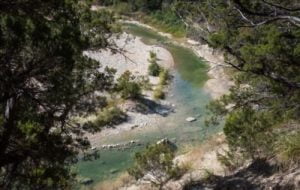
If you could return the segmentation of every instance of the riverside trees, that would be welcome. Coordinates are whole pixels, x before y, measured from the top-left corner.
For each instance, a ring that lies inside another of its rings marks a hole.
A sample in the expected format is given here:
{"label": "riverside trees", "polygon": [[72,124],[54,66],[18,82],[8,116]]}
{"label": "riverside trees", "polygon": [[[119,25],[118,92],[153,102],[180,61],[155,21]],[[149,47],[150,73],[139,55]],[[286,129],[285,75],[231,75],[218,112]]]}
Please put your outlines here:
{"label": "riverside trees", "polygon": [[[223,1],[221,0],[210,0],[199,4],[205,9],[199,9],[202,16],[214,29],[209,35],[208,42],[215,48],[220,48],[226,51],[226,63],[236,71],[233,77],[236,85],[231,90],[230,95],[224,96],[218,103],[213,105],[214,110],[220,115],[226,116],[226,120],[224,132],[230,145],[233,150],[241,152],[245,155],[253,158],[262,157],[275,157],[284,162],[291,162],[298,163],[300,159],[300,152],[295,150],[300,148],[299,124],[300,106],[300,77],[299,79],[300,67],[299,61],[300,55],[300,8],[299,1],[292,0],[284,1],[271,0],[267,1],[261,0],[250,1],[238,0]],[[293,143],[284,146],[285,139],[293,139]],[[283,159],[282,155],[288,155],[294,159]],[[235,105],[229,110],[224,108],[229,105]],[[287,146],[291,147],[288,149],[281,148]],[[299,139],[295,142],[296,136],[297,134]]]}
{"label": "riverside trees", "polygon": [[232,150],[240,152],[248,158],[269,157],[275,157],[281,162],[288,162],[299,163],[300,155],[299,151],[300,145],[299,126],[300,106],[300,80],[299,76],[300,70],[299,62],[300,52],[300,6],[299,1],[295,0],[280,1],[276,0],[255,0],[251,1],[243,0],[210,0],[206,1],[200,0],[192,0],[182,1],[178,0],[169,6],[169,10],[175,12],[177,16],[189,28],[187,33],[202,39],[214,48],[225,50],[225,64],[236,71],[231,74],[236,85],[232,88],[230,94],[211,104],[211,109],[216,113],[215,118],[225,118],[226,121],[224,131]]}
{"label": "riverside trees", "polygon": [[99,103],[93,92],[106,90],[110,89],[114,74],[108,69],[104,72],[98,72],[99,64],[82,55],[82,51],[91,48],[100,48],[109,47],[106,39],[110,36],[113,19],[109,13],[91,13],[85,1],[70,0],[30,1],[24,0],[18,1],[13,0],[9,1],[0,1],[0,110],[0,189],[66,189],[71,186],[74,175],[71,171],[70,166],[76,160],[76,156],[79,151],[84,151],[89,145],[88,141],[82,137],[83,129],[70,123],[70,115],[85,113],[93,110],[95,105]]}
{"label": "riverside trees", "polygon": [[162,189],[163,185],[171,179],[178,177],[184,173],[184,169],[179,168],[176,164],[172,163],[175,156],[175,148],[170,144],[166,140],[166,143],[164,140],[159,143],[149,146],[142,152],[136,153],[134,166],[128,170],[128,173],[137,179],[143,179],[150,181],[154,185]]}

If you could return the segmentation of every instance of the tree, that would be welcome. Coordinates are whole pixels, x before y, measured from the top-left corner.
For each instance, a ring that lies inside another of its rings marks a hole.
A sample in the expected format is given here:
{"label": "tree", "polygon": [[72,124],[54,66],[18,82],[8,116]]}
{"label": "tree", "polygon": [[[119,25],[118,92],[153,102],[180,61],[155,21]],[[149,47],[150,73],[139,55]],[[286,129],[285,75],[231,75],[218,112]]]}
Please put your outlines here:
{"label": "tree", "polygon": [[153,184],[161,189],[164,184],[169,180],[177,177],[181,175],[182,173],[181,169],[173,163],[174,156],[175,150],[173,146],[163,141],[162,143],[158,143],[147,147],[143,152],[136,153],[134,166],[128,170],[129,174],[133,176],[137,179],[140,179],[144,177],[148,180]]}
{"label": "tree", "polygon": [[47,1],[37,0],[30,1],[23,0],[0,1],[0,117],[0,189],[67,189],[71,184],[74,177],[71,171],[70,167],[74,162],[79,151],[83,151],[90,146],[86,138],[82,138],[83,129],[71,123],[70,118],[75,114],[81,114],[93,110],[98,101],[93,91],[102,91],[110,89],[113,78],[112,72],[108,69],[102,73],[98,71],[99,64],[82,55],[82,51],[91,48],[100,48],[109,47],[106,40],[109,36],[113,20],[110,14],[105,12],[98,13],[90,12],[89,6],[85,1],[69,0],[51,0]]}
{"label": "tree", "polygon": [[[236,85],[231,90],[231,94],[223,97],[218,103],[223,106],[222,110],[231,104],[231,109],[226,109],[220,112],[226,119],[224,131],[231,145],[235,146],[235,150],[243,151],[252,157],[272,157],[276,152],[275,147],[282,137],[290,135],[293,131],[299,129],[300,97],[300,80],[299,76],[300,70],[299,60],[300,54],[300,29],[299,25],[300,11],[298,2],[293,0],[283,1],[271,0],[267,1],[261,0],[250,1],[238,0],[223,1],[221,0],[210,0],[203,4],[202,15],[213,25],[215,30],[211,31],[207,41],[215,48],[222,48],[225,52],[226,64],[236,70],[233,77]],[[294,124],[299,127],[294,128]]]}
{"label": "tree", "polygon": [[139,84],[133,80],[135,80],[135,77],[129,72],[131,71],[126,71],[117,79],[117,83],[115,87],[115,90],[121,94],[122,98],[129,99],[136,99],[140,97],[141,95],[141,89],[140,84]]}

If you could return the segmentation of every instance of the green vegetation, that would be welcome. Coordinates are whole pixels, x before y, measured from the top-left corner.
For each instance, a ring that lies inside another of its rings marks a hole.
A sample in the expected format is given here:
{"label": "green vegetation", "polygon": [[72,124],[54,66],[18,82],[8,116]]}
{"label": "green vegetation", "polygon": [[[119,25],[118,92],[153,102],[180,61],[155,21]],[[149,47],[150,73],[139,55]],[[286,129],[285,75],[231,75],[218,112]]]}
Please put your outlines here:
{"label": "green vegetation", "polygon": [[117,83],[114,90],[120,93],[122,98],[129,99],[136,99],[140,97],[141,95],[141,89],[140,84],[134,81],[135,79],[135,77],[128,71],[127,71],[121,75],[120,78],[117,79]]}
{"label": "green vegetation", "polygon": [[163,90],[163,88],[164,87],[160,86],[154,89],[156,90],[153,91],[153,95],[154,99],[159,100],[160,99],[164,99],[165,98],[165,94]]}
{"label": "green vegetation", "polygon": [[137,80],[143,90],[152,90],[152,84],[150,82],[148,77],[146,76],[139,76],[138,75]]}
{"label": "green vegetation", "polygon": [[177,37],[184,37],[187,31],[187,27],[182,20],[175,10],[176,1],[170,0],[112,0],[100,1],[98,0],[98,4],[112,7],[113,10],[119,14],[122,15],[134,16],[136,18],[138,14],[139,17],[143,22],[151,25],[161,30],[172,34]]}
{"label": "green vegetation", "polygon": [[121,110],[118,107],[114,106],[115,107],[111,107],[105,108],[98,112],[97,115],[96,119],[93,123],[96,128],[111,127],[112,127],[123,122],[127,120],[127,115]]}
{"label": "green vegetation", "polygon": [[166,69],[161,69],[160,73],[159,74],[159,84],[162,85],[167,85],[169,80],[170,80],[170,76],[171,77],[168,70]]}
{"label": "green vegetation", "polygon": [[157,64],[157,54],[151,51],[150,53],[150,57],[149,62],[151,63],[148,68],[148,71],[149,75],[154,76],[159,76],[159,86],[154,89],[153,94],[154,99],[158,100],[159,99],[164,99],[165,97],[164,88],[164,84],[165,86],[170,78],[169,71],[161,67]]}
{"label": "green vegetation", "polygon": [[150,63],[149,67],[148,68],[148,74],[151,76],[158,76],[161,70],[161,68],[157,62],[157,57],[156,53],[155,53],[151,51],[150,52],[150,59],[148,60]]}
{"label": "green vegetation", "polygon": [[277,146],[277,153],[279,160],[283,162],[283,163],[294,164],[299,164],[300,160],[300,132],[296,132],[295,134],[292,134],[281,137],[284,139],[279,139],[281,140],[277,142],[279,143]]}
{"label": "green vegetation", "polygon": [[103,92],[111,88],[113,80],[113,72],[107,69],[103,72],[99,72],[99,64],[83,56],[82,52],[90,48],[107,48],[109,45],[106,39],[111,33],[114,21],[112,15],[104,10],[100,12],[90,12],[90,5],[85,1],[70,0],[32,1],[19,0],[21,1],[1,1],[0,28],[0,109],[0,189],[71,189],[74,182],[75,174],[70,169],[76,160],[79,152],[83,152],[89,148],[89,143],[82,135],[85,131],[70,121],[73,114],[83,114],[94,111],[100,101],[94,94],[95,91]]}
{"label": "green vegetation", "polygon": [[[0,1],[0,79],[0,189],[72,189],[76,174],[71,170],[71,166],[75,163],[79,152],[84,152],[91,146],[83,134],[92,130],[99,131],[102,126],[112,126],[124,120],[127,116],[118,108],[105,108],[99,113],[95,123],[98,127],[91,125],[81,127],[71,122],[72,116],[94,113],[97,108],[103,108],[106,104],[101,97],[95,95],[95,91],[105,94],[114,91],[119,92],[122,98],[135,99],[141,97],[141,86],[129,72],[125,72],[114,85],[114,71],[109,69],[100,72],[98,63],[84,56],[82,52],[89,49],[110,48],[107,39],[115,28],[113,14],[104,10],[97,12],[90,12],[90,4],[85,1],[70,0],[32,1]],[[225,50],[225,63],[236,70],[231,74],[235,84],[229,94],[211,104],[211,109],[214,114],[213,123],[217,124],[219,119],[225,119],[224,132],[231,151],[219,158],[228,166],[234,168],[237,164],[234,159],[240,156],[246,159],[276,158],[277,163],[287,166],[299,167],[300,157],[300,121],[299,117],[300,109],[300,20],[298,0],[279,1],[275,0],[262,1],[230,0],[183,1],[161,0],[105,0],[98,3],[111,6],[121,14],[139,13],[145,21],[178,36],[185,36],[186,30],[193,31],[193,36],[206,42],[212,47]],[[135,166],[128,172],[138,179],[150,173],[156,178],[150,182],[160,187],[167,181],[182,174],[181,170],[173,162],[174,150],[164,144],[157,144],[148,147],[144,152],[135,155]],[[190,81],[197,85],[207,77],[203,72],[203,66],[195,64],[198,59],[177,65],[185,69],[179,69],[184,80]],[[168,76],[167,71],[162,70],[157,63],[156,55],[150,52],[150,61],[149,74],[160,77],[160,85],[154,92],[154,97],[164,98],[163,87],[167,82]],[[174,54],[176,60],[182,63],[186,60],[177,59],[179,52]],[[189,77],[196,74],[200,78],[194,81]],[[208,173],[209,181],[212,174]]]}
{"label": "green vegetation", "polygon": [[161,68],[156,62],[154,62],[150,64],[148,68],[148,72],[150,76],[159,76],[159,75]]}
{"label": "green vegetation", "polygon": [[[199,10],[202,14],[203,19],[214,25],[214,30],[211,30],[206,39],[213,47],[223,49],[226,53],[226,63],[235,70],[232,77],[236,85],[231,90],[230,95],[224,96],[221,100],[217,101],[212,104],[212,111],[216,114],[214,120],[221,118],[225,120],[224,132],[232,152],[245,157],[253,159],[279,157],[278,164],[285,162],[299,163],[300,159],[299,150],[299,133],[300,125],[299,120],[300,88],[299,45],[300,42],[299,13],[293,10],[297,3],[293,0],[283,1],[279,2],[274,0],[268,1],[239,1],[231,0],[228,3],[220,0],[211,0],[201,3],[191,3],[194,7],[198,6]],[[211,8],[210,4],[214,4],[214,8]],[[290,17],[285,19],[283,15]],[[229,105],[232,109],[226,109]]]}
{"label": "green vegetation", "polygon": [[174,164],[173,161],[175,155],[175,151],[173,147],[169,144],[165,143],[158,143],[160,144],[155,144],[147,147],[143,152],[136,153],[134,166],[128,170],[128,173],[133,176],[137,179],[141,179],[147,174],[153,176],[148,179],[152,184],[161,188],[168,180],[176,178],[182,175],[184,171]]}
{"label": "green vegetation", "polygon": [[163,31],[164,32],[169,33],[175,36],[176,37],[185,37],[186,33],[187,33],[187,29],[185,25],[175,12],[171,9],[168,9],[164,10],[159,10],[153,13],[151,13],[142,17],[142,21]]}

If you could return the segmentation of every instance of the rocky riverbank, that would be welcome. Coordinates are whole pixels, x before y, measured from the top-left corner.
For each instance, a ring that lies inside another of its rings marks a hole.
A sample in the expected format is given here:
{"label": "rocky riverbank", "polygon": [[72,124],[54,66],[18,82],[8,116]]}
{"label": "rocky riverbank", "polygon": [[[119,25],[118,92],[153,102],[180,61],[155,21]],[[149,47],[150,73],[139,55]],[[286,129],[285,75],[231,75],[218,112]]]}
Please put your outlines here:
{"label": "rocky riverbank", "polygon": [[[122,75],[126,71],[130,71],[135,77],[144,77],[149,79],[149,83],[155,87],[159,82],[159,77],[148,76],[148,68],[150,64],[149,57],[150,52],[154,52],[157,57],[157,61],[160,66],[166,69],[172,70],[174,65],[174,61],[170,52],[163,48],[155,45],[147,45],[142,42],[140,38],[127,33],[123,33],[110,39],[111,41],[119,51],[115,52],[110,50],[100,51],[88,51],[84,52],[85,55],[99,62],[102,70],[107,67],[116,69],[115,79],[116,79]],[[143,103],[127,100],[119,105],[120,108],[127,113],[129,120],[126,122],[121,124],[114,128],[107,128],[99,133],[87,135],[93,147],[100,147],[111,135],[124,135],[124,133],[133,133],[141,130],[156,130],[154,128],[160,119],[175,109],[175,105],[163,100],[158,101],[153,99],[152,91],[143,90]],[[143,110],[139,109],[143,106]]]}
{"label": "rocky riverbank", "polygon": [[[149,53],[152,52],[156,53],[158,59],[158,63],[165,68],[172,69],[174,65],[173,57],[169,51],[157,45],[147,45],[138,37],[123,32],[121,35],[112,37],[111,42],[121,51],[113,52],[111,50],[99,51],[86,51],[84,54],[97,61],[102,65],[102,69],[109,67],[116,69],[116,79],[123,73],[128,70],[136,76],[147,76],[151,84],[156,85],[158,84],[158,77],[148,76],[149,57]],[[227,94],[232,83],[226,75],[224,71],[224,58],[221,52],[217,52],[205,45],[189,39],[187,39],[182,42],[172,40],[176,45],[180,45],[193,50],[196,55],[206,60],[210,68],[208,72],[210,79],[205,83],[204,88],[211,96],[214,100],[225,94]],[[128,122],[120,124],[118,127],[106,129],[100,133],[88,135],[93,147],[94,146],[99,146],[104,143],[100,143],[104,139],[112,135],[119,135],[125,131],[135,131],[140,130],[141,127],[147,130],[153,130],[152,127],[158,123],[162,115],[161,113],[164,112],[168,113],[168,110],[175,109],[175,105],[171,103],[160,100],[157,112],[152,114],[145,114],[127,109],[127,107],[135,107],[136,103],[127,101],[119,107],[124,108],[130,118]],[[137,21],[121,21],[121,22],[138,25],[155,31],[161,35],[171,39],[173,35],[160,32],[152,27]],[[153,101],[150,91],[145,91],[144,94],[146,99]]]}
{"label": "rocky riverbank", "polygon": [[[191,148],[188,152],[178,156],[174,161],[180,165],[189,165],[192,169],[179,180],[174,181],[170,181],[166,186],[167,189],[178,190],[182,189],[183,185],[187,183],[192,180],[197,180],[201,178],[205,175],[207,171],[214,173],[218,173],[220,175],[224,174],[224,169],[217,159],[217,154],[223,152],[228,149],[227,148],[223,134],[218,134],[204,144],[200,146]],[[183,42],[179,42],[175,41],[176,45],[180,45],[193,50],[195,54],[202,58],[204,58],[208,64],[210,68],[208,72],[210,79],[205,83],[204,88],[211,96],[213,99],[217,99],[223,95],[229,92],[229,89],[233,84],[225,73],[224,68],[224,58],[222,52],[215,51],[206,45],[204,45],[190,39],[187,39]],[[130,182],[121,185],[117,188],[127,190],[154,189],[149,184],[141,182],[136,182],[128,181]],[[158,31],[150,26],[144,24],[137,21],[121,21],[130,24],[136,24],[158,32],[159,34],[172,39],[172,35],[163,33]]]}
{"label": "rocky riverbank", "polygon": [[225,66],[223,52],[214,50],[215,49],[211,48],[206,44],[202,44],[196,41],[187,38],[180,41],[176,39],[170,34],[162,32],[148,25],[135,20],[121,20],[120,22],[128,24],[133,24],[141,26],[152,30],[163,36],[173,40],[171,41],[176,44],[193,50],[195,54],[204,59],[209,66],[208,76],[209,74],[210,79],[205,83],[204,88],[210,94],[213,99],[218,99],[223,95],[229,92],[229,90],[233,83],[230,79],[225,72]]}

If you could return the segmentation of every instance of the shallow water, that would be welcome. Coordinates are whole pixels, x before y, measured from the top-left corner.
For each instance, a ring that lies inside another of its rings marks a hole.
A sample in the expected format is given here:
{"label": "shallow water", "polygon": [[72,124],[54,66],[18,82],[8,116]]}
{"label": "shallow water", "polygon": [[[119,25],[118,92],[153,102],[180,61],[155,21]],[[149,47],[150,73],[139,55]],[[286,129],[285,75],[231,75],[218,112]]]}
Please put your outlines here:
{"label": "shallow water", "polygon": [[[138,140],[145,144],[152,143],[162,138],[167,137],[171,139],[176,139],[176,143],[180,148],[184,145],[193,145],[201,143],[206,137],[219,131],[221,127],[209,128],[204,126],[206,111],[206,106],[211,99],[209,95],[201,88],[208,78],[207,74],[207,66],[203,60],[199,58],[189,49],[171,44],[168,39],[159,35],[155,32],[136,25],[130,24],[125,26],[125,30],[136,36],[140,36],[146,44],[153,44],[160,45],[170,51],[175,61],[175,70],[172,72],[173,78],[166,101],[173,103],[176,107],[175,112],[166,117],[161,119],[159,126],[155,126],[157,130],[149,131],[139,130],[139,132],[121,135],[109,138],[109,143],[127,142],[129,140]],[[78,171],[81,176],[93,179],[94,183],[113,178],[130,166],[135,152],[140,150],[144,147],[142,146],[123,151],[101,151],[99,159],[92,161],[82,161],[77,164]],[[191,123],[184,121],[188,116],[196,117],[197,121]]]}

